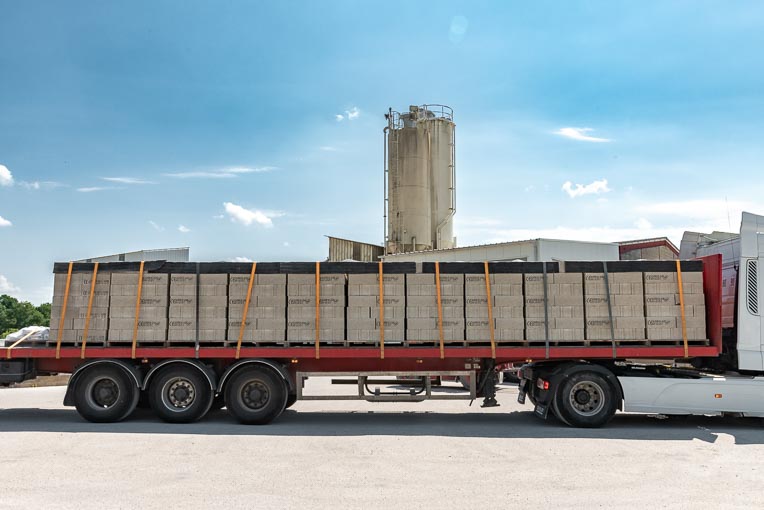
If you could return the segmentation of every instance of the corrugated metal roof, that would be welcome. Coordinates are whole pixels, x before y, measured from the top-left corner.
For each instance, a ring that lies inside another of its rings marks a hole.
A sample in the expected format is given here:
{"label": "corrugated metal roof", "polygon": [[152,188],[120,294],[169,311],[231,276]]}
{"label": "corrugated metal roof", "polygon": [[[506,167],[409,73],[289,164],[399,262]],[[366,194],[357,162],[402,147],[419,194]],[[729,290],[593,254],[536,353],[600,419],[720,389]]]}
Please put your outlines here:
{"label": "corrugated metal roof", "polygon": [[399,255],[409,255],[436,252],[450,252],[462,250],[496,247],[516,245],[524,243],[531,243],[547,241],[584,244],[597,245],[617,245],[617,243],[606,242],[586,241],[543,238],[536,238],[534,239],[520,240],[494,243],[490,243],[433,250],[424,250],[398,253],[385,255],[388,257],[393,257]]}

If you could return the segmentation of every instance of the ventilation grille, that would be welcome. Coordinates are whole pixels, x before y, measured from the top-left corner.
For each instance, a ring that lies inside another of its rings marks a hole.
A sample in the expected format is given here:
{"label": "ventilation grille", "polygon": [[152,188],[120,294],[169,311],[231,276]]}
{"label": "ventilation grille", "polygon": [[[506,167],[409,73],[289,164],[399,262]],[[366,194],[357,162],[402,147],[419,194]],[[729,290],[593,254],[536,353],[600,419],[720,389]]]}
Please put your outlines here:
{"label": "ventilation grille", "polygon": [[759,314],[757,274],[757,260],[749,260],[747,263],[747,304],[749,312],[755,315]]}

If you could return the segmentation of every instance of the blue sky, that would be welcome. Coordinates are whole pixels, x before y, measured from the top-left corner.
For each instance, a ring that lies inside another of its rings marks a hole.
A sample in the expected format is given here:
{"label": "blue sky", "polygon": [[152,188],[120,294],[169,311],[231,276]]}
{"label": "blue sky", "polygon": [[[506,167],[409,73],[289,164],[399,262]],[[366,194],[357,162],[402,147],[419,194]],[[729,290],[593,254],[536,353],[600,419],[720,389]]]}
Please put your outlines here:
{"label": "blue sky", "polygon": [[0,290],[37,303],[50,300],[52,262],[145,248],[190,246],[193,260],[318,260],[327,257],[326,234],[374,242],[382,239],[382,130],[386,108],[406,109],[409,104],[444,103],[454,107],[457,130],[457,235],[460,245],[538,237],[611,240],[667,235],[678,243],[682,230],[738,229],[740,209],[763,213],[764,5],[759,2],[247,2],[22,2],[0,1]]}

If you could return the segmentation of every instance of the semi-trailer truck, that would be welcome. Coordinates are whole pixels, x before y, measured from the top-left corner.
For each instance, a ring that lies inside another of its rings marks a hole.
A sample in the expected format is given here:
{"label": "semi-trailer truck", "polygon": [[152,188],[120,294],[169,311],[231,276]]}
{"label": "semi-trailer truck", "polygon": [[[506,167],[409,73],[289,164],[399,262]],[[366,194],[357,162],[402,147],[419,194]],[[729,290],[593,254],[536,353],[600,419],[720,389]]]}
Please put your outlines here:
{"label": "semi-trailer truck", "polygon": [[[271,422],[298,400],[350,398],[374,402],[407,401],[483,397],[483,406],[496,406],[496,371],[509,363],[525,363],[519,371],[519,402],[531,401],[535,414],[544,419],[552,415],[570,426],[593,427],[605,425],[617,411],[671,414],[707,414],[740,413],[747,416],[764,416],[764,339],[759,302],[764,290],[764,283],[758,277],[758,266],[764,263],[764,217],[744,212],[736,247],[710,245],[697,249],[702,268],[707,342],[701,345],[686,341],[675,345],[652,344],[639,345],[617,341],[569,345],[549,341],[504,345],[491,342],[484,345],[443,344],[442,323],[440,343],[424,347],[380,342],[376,345],[326,346],[318,338],[313,346],[257,345],[214,346],[195,344],[176,347],[171,345],[80,346],[54,345],[26,345],[22,340],[0,348],[0,384],[11,384],[47,374],[71,373],[63,404],[75,407],[82,417],[93,422],[115,422],[127,418],[142,401],[148,401],[155,414],[167,422],[190,422],[202,418],[212,407],[224,407],[242,423],[263,424]],[[358,390],[355,395],[308,395],[303,392],[306,379],[318,376],[352,379]],[[432,390],[433,380],[455,376],[470,383],[466,396]],[[393,383],[409,385],[405,390],[382,390],[372,386]],[[593,262],[607,273],[610,262]]]}

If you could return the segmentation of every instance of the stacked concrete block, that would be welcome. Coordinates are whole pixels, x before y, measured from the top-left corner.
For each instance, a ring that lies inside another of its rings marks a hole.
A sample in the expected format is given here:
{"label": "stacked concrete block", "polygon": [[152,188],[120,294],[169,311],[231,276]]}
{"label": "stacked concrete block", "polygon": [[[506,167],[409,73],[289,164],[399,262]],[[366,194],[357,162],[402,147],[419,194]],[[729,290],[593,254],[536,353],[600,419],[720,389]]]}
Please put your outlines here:
{"label": "stacked concrete block", "polygon": [[585,336],[583,277],[582,273],[548,273],[546,277],[546,303],[544,296],[544,281],[543,274],[524,274],[525,324],[526,340],[531,341],[547,341],[547,322],[550,342],[560,342],[583,341]]}
{"label": "stacked concrete block", "polygon": [[523,342],[525,328],[523,298],[523,274],[493,274],[489,275],[491,295],[490,302],[493,324],[489,323],[489,301],[484,274],[465,274],[465,308],[466,338],[467,342],[482,343],[490,341],[490,328],[494,328],[494,340],[498,343]]}
{"label": "stacked concrete block", "polygon": [[[143,273],[139,315],[137,323],[137,343],[163,344],[167,341],[168,320],[169,274]],[[121,344],[133,342],[137,298],[138,294],[139,272],[114,272],[111,277],[110,294],[108,343]]]}
{"label": "stacked concrete block", "polygon": [[[251,293],[242,342],[244,344],[283,344],[286,340],[287,318],[287,274],[262,274],[256,275]],[[229,274],[228,339],[229,344],[237,344],[240,335],[243,313],[249,287],[250,275]]]}
{"label": "stacked concrete block", "polygon": [[[348,280],[347,329],[347,342],[354,343],[379,344],[382,326],[381,318],[379,274],[349,274]],[[383,281],[382,288],[384,296],[384,334],[385,344],[400,344],[404,341],[405,307],[405,274],[382,274]]]}
{"label": "stacked concrete block", "polygon": [[[668,341],[682,342],[683,338],[680,300],[677,272],[644,272],[645,304],[647,339],[655,342]],[[698,271],[692,272],[682,272],[684,309],[688,340],[707,340],[705,317],[705,298],[703,292],[703,273]]]}
{"label": "stacked concrete block", "polygon": [[[316,339],[316,276],[312,274],[288,274],[287,279],[287,310],[289,315],[287,319],[287,342],[295,344],[313,343]],[[319,316],[319,339],[321,343],[344,344],[345,336],[346,278],[344,274],[321,274],[320,279]]]}
{"label": "stacked concrete block", "polygon": [[[436,283],[434,274],[406,274],[406,339],[411,343],[436,343],[440,341],[440,330]],[[464,288],[464,274],[440,274],[442,326],[444,342],[461,342],[465,341]]]}
{"label": "stacked concrete block", "polygon": [[[604,273],[584,273],[585,310],[586,318],[586,340],[595,340],[643,341],[646,339],[643,276],[642,272],[617,272],[608,274],[608,284],[606,286]],[[611,332],[611,324],[608,306],[608,285],[613,320],[614,331]]]}
{"label": "stacked concrete block", "polygon": [[[63,328],[61,336],[62,344],[75,345],[81,345],[83,337],[92,283],[92,272],[86,273],[72,273]],[[93,297],[87,341],[89,345],[104,345],[108,329],[109,288],[112,274],[105,272],[97,273],[95,289]],[[55,344],[58,340],[63,305],[66,288],[67,274],[55,274],[54,279],[54,293],[52,301],[49,342]]]}
{"label": "stacked concrete block", "polygon": [[200,343],[221,343],[225,341],[227,332],[228,274],[199,274],[199,286],[197,291],[197,274],[171,274],[170,281],[168,343],[195,343],[197,336],[197,292],[198,294],[198,339]]}

